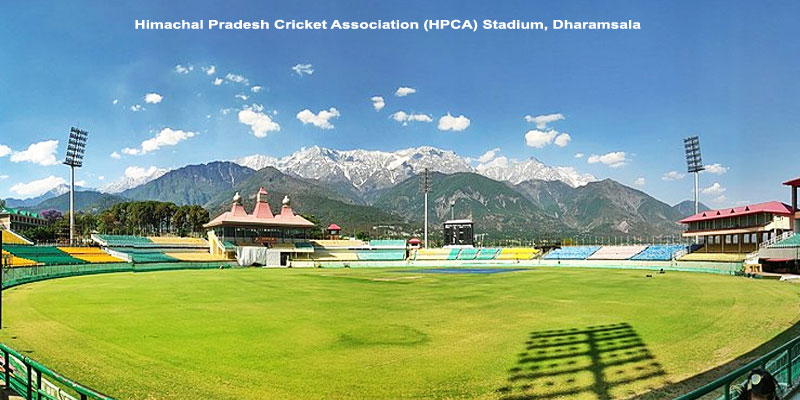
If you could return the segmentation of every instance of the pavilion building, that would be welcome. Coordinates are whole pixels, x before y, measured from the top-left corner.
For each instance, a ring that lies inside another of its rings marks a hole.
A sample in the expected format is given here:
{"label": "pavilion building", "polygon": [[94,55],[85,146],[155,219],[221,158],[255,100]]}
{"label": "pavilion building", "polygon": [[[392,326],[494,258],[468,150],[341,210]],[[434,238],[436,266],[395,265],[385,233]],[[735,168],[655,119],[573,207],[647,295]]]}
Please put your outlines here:
{"label": "pavilion building", "polygon": [[[256,203],[252,214],[247,213],[243,205],[241,196],[237,192],[233,199],[230,211],[225,212],[203,226],[208,230],[208,237],[212,254],[225,256],[232,258],[241,253],[243,248],[248,248],[252,251],[260,248],[262,253],[270,255],[270,265],[275,265],[276,257],[280,258],[280,265],[286,265],[286,261],[292,253],[314,251],[310,246],[304,246],[308,241],[315,224],[296,214],[292,210],[288,196],[283,199],[279,213],[274,214],[267,200],[267,191],[262,187],[256,195]],[[264,252],[263,247],[273,251]]]}

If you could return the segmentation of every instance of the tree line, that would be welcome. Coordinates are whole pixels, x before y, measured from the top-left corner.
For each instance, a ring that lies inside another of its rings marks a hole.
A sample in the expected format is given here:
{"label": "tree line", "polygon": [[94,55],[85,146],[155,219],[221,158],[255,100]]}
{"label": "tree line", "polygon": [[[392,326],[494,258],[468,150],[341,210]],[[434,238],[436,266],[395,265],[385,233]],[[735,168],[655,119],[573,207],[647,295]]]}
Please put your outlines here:
{"label": "tree line", "polygon": [[[189,205],[179,206],[170,202],[148,201],[134,201],[116,204],[98,214],[84,213],[75,213],[76,236],[88,239],[92,233],[131,235],[162,235],[169,234],[181,236],[198,236],[204,233],[203,225],[210,221],[209,211],[198,205]],[[49,222],[47,226],[32,228],[18,233],[36,242],[60,242],[69,237],[69,216],[56,210],[45,210],[39,214]]]}

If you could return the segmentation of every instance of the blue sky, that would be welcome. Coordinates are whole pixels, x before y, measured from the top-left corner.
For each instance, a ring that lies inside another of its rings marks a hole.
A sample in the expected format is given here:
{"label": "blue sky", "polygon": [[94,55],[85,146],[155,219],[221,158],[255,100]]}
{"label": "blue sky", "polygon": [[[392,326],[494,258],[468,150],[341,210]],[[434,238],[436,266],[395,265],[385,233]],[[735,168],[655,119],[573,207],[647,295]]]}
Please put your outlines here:
{"label": "blue sky", "polygon": [[[640,188],[670,204],[691,197],[691,177],[664,181],[666,172],[685,170],[681,139],[692,134],[700,135],[706,163],[722,166],[702,175],[703,200],[714,207],[769,200],[788,201],[788,191],[779,183],[800,175],[794,140],[800,131],[800,44],[795,16],[800,14],[800,3],[712,2],[527,2],[336,2],[289,4],[285,2],[237,2],[233,5],[197,2],[130,2],[123,6],[99,3],[63,2],[5,5],[0,32],[0,93],[0,197],[28,197],[46,185],[69,177],[67,168],[61,165],[68,128],[74,124],[91,131],[86,164],[77,179],[97,188],[121,177],[128,166],[170,168],[257,153],[283,157],[305,146],[394,150],[425,144],[453,150],[464,156],[478,157],[494,147],[511,159],[537,158],[550,165],[564,165]],[[167,20],[271,20],[277,19],[424,20],[428,18],[490,19],[507,20],[640,21],[641,31],[241,31],[135,31],[134,19]],[[523,117],[561,113],[565,117],[538,130],[568,133],[571,140],[526,141],[526,133],[538,127]],[[397,111],[430,117],[431,122],[411,121],[405,125],[390,117]],[[448,114],[470,119],[466,129],[462,119],[449,130],[439,130],[439,118]],[[385,107],[376,112],[371,97],[383,96]],[[292,70],[297,64],[311,64],[312,74]],[[160,103],[144,102],[148,93],[159,94]],[[416,90],[405,96],[394,95],[401,86]],[[308,108],[304,125],[297,113]],[[194,68],[181,74],[175,66]],[[239,84],[230,73],[248,80]],[[318,114],[334,107],[333,115]]]}

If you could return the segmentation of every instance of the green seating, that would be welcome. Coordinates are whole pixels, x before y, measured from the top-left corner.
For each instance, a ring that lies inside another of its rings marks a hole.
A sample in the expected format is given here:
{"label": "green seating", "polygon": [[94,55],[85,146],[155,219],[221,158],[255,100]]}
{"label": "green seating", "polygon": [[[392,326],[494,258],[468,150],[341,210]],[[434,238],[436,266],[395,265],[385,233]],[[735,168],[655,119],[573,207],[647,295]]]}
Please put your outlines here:
{"label": "green seating", "polygon": [[369,243],[370,246],[377,247],[405,247],[406,245],[405,240],[371,240]]}
{"label": "green seating", "polygon": [[458,260],[474,260],[476,257],[478,253],[479,249],[469,248],[465,248],[460,251],[460,252],[457,257]]}
{"label": "green seating", "polygon": [[55,247],[49,246],[8,245],[4,245],[4,249],[17,257],[22,258],[46,265],[71,265],[86,264],[85,261],[75,258]]}
{"label": "green seating", "polygon": [[356,251],[359,261],[401,261],[405,259],[405,250],[358,250]]}
{"label": "green seating", "polygon": [[97,237],[106,242],[107,247],[156,247],[159,245],[145,237],[129,235],[106,235],[98,234]]}
{"label": "green seating", "polygon": [[450,252],[447,258],[447,260],[454,260],[458,259],[458,256],[461,250],[462,249],[456,248],[452,248],[454,249],[450,249]]}
{"label": "green seating", "polygon": [[496,256],[500,250],[501,249],[493,248],[484,248],[479,250],[479,252],[475,259],[478,260],[490,260],[495,259]]}
{"label": "green seating", "polygon": [[800,234],[795,234],[795,235],[771,245],[769,247],[773,248],[796,247],[800,247]]}
{"label": "green seating", "polygon": [[129,255],[131,260],[135,263],[171,262],[180,261],[166,254],[162,251],[151,249],[140,249],[125,247],[118,247],[116,248],[112,248],[112,250]]}

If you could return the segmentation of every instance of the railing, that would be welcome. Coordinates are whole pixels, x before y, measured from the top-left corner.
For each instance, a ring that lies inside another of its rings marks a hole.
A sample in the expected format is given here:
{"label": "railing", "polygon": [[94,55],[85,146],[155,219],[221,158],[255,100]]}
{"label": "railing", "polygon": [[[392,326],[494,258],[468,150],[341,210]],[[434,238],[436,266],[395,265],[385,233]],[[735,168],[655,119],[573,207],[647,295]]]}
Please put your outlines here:
{"label": "railing", "polygon": [[17,352],[4,344],[0,344],[0,349],[3,381],[6,387],[12,390],[28,400],[42,400],[114,400],[113,398],[77,383],[53,371],[32,359]]}
{"label": "railing", "polygon": [[770,239],[759,244],[759,248],[765,248],[779,242],[794,236],[795,233],[792,231],[788,231],[779,236],[776,236]]}
{"label": "railing", "polygon": [[785,396],[797,389],[800,379],[800,337],[796,337],[783,345],[721,377],[705,385],[679,397],[674,400],[688,400],[705,399],[728,400],[735,399],[740,392],[740,388],[750,371],[759,367],[767,370],[774,376],[779,385],[780,394]]}

